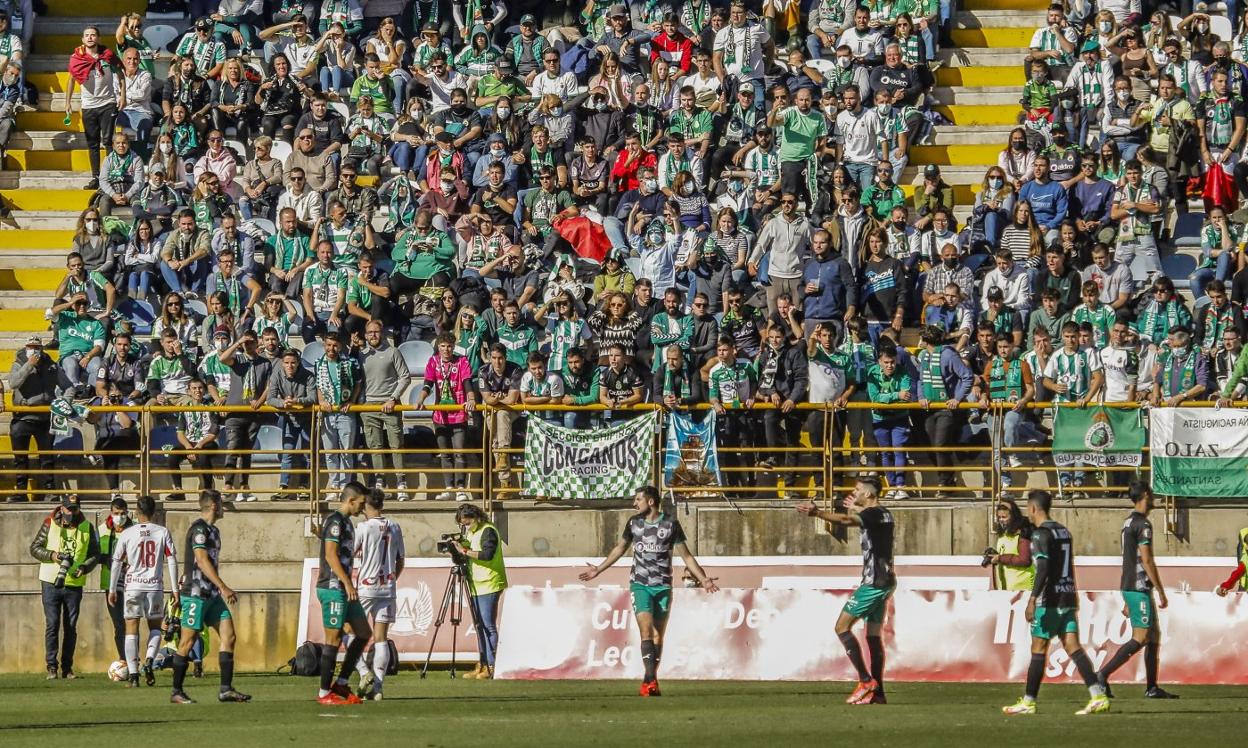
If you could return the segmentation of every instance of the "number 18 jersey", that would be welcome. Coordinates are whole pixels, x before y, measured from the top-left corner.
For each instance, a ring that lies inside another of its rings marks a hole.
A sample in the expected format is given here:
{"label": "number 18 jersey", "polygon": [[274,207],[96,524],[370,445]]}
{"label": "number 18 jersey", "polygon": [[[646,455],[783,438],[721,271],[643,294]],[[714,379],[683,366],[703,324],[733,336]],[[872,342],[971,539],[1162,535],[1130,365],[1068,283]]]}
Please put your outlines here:
{"label": "number 18 jersey", "polygon": [[112,555],[114,566],[119,562],[125,563],[124,591],[155,591],[160,592],[164,590],[164,573],[167,563],[166,559],[171,559],[176,569],[176,550],[169,531],[163,526],[150,523],[141,523],[130,526],[119,536]]}

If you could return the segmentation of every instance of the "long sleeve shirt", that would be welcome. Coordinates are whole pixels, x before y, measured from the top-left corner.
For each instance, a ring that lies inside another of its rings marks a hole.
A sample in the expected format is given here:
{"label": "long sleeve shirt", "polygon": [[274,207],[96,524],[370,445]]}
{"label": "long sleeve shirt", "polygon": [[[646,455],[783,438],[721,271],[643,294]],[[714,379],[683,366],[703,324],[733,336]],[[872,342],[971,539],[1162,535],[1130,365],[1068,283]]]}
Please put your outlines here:
{"label": "long sleeve shirt", "polygon": [[1049,180],[1043,183],[1033,180],[1023,185],[1018,198],[1030,204],[1036,220],[1044,230],[1055,230],[1066,217],[1068,210],[1068,199],[1066,190],[1057,181]]}
{"label": "long sleeve shirt", "polygon": [[808,220],[803,216],[791,221],[780,215],[764,224],[749,260],[756,265],[767,251],[771,251],[769,275],[777,278],[792,279],[802,278],[805,262],[810,253],[811,226]]}

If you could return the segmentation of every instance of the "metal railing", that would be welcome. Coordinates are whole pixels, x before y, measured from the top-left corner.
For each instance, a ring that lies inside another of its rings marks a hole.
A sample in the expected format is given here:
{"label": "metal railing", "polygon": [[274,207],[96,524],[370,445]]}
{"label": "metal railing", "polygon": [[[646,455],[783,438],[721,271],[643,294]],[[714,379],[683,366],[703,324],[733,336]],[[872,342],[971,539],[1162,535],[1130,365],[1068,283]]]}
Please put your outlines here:
{"label": "metal railing", "polygon": [[[392,412],[413,446],[389,449],[367,449],[358,416],[383,411],[380,405],[352,405],[344,411],[356,417],[354,446],[330,448],[322,442],[328,413],[316,407],[285,409],[206,405],[183,407],[150,403],[142,406],[95,406],[91,411],[139,414],[138,448],[121,450],[52,450],[58,465],[47,471],[35,467],[43,453],[15,444],[0,454],[0,477],[33,476],[32,486],[15,492],[36,499],[73,491],[86,498],[105,498],[113,491],[97,485],[109,473],[130,483],[120,494],[177,494],[171,478],[194,478],[197,484],[211,482],[229,498],[254,491],[253,478],[286,473],[289,483],[264,490],[276,499],[289,498],[305,501],[311,515],[318,515],[321,501],[331,496],[333,473],[381,477],[392,491],[405,477],[414,478],[406,491],[414,495],[465,494],[487,506],[526,496],[515,458],[525,451],[513,443],[494,444],[495,414],[510,413],[509,421],[544,412],[583,412],[596,421],[610,412],[638,414],[665,408],[647,403],[624,407],[543,405],[477,406],[469,410],[463,448],[441,447],[430,440],[429,416],[436,411],[463,412],[457,405],[396,406]],[[749,497],[818,498],[849,487],[857,474],[899,472],[916,481],[922,492],[956,489],[957,496],[995,500],[1028,490],[1024,481],[1002,479],[1039,475],[1053,488],[1053,475],[1077,469],[1053,465],[1051,443],[1004,448],[1002,434],[1008,404],[960,403],[958,411],[978,411],[990,423],[987,444],[879,447],[870,434],[873,414],[907,411],[915,422],[914,432],[921,431],[923,415],[945,409],[944,403],[884,403],[850,401],[839,408],[830,403],[799,403],[793,410],[802,421],[799,443],[769,444],[763,436],[764,414],[780,406],[757,402],[750,408],[728,409],[752,421],[747,445],[718,447],[724,485],[668,485],[664,482],[663,415],[651,438],[656,457],[651,481],[676,499],[727,500]],[[306,445],[284,443],[280,448],[225,449],[224,419],[232,415],[260,419],[273,426],[280,417],[306,423]],[[219,415],[216,450],[192,450],[169,443],[170,427],[179,412],[210,412]],[[950,466],[917,464],[915,459],[948,452],[975,459]],[[1105,476],[1149,470],[1148,458],[1141,467],[1086,467],[1084,471]],[[1070,403],[1036,402],[1025,406],[1037,421],[1054,408],[1078,407]],[[946,470],[963,477],[963,488],[929,483],[928,477]],[[1078,491],[1094,495],[1120,490],[1105,480],[1106,486],[1086,482]],[[883,466],[878,458],[886,451],[904,454],[904,465]],[[468,483],[459,488],[433,485],[455,474],[465,474]],[[11,414],[47,414],[47,407],[13,406]],[[226,457],[251,457],[250,468],[222,465]],[[115,470],[91,464],[93,458],[120,457]],[[198,466],[184,458],[209,452],[212,466]],[[1094,403],[1096,407],[1141,408],[1142,403]],[[1032,458],[1026,466],[1010,466],[1011,455]],[[18,456],[29,460],[25,470],[7,466]],[[700,403],[685,410],[706,411],[713,406]],[[1190,402],[1185,407],[1212,406],[1213,402]],[[65,466],[66,461],[88,461],[82,466]],[[768,455],[777,458],[774,465],[760,460]],[[37,486],[51,476],[51,488]],[[917,432],[910,441],[922,442]]]}

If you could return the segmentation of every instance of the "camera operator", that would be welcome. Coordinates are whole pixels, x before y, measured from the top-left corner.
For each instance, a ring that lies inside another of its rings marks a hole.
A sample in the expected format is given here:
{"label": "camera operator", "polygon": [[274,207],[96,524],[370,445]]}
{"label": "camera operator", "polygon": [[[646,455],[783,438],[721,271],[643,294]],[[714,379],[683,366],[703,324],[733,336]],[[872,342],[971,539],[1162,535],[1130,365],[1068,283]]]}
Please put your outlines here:
{"label": "camera operator", "polygon": [[[473,605],[478,615],[478,637],[480,660],[476,669],[463,677],[483,679],[492,679],[498,639],[497,620],[499,601],[507,583],[502,544],[497,529],[489,522],[483,510],[473,504],[462,504],[456,512],[456,523],[463,529],[459,542],[463,549],[460,553],[467,558],[467,577]],[[455,554],[456,560],[460,560],[459,554]]]}
{"label": "camera operator", "polygon": [[1034,529],[1013,500],[1002,500],[997,504],[995,525],[998,535],[996,547],[985,551],[982,566],[992,566],[993,588],[998,590],[1027,591],[1032,589],[1035,575],[1030,546],[1030,536]]}
{"label": "camera operator", "polygon": [[[60,505],[45,519],[30,546],[30,554],[41,563],[39,574],[45,618],[45,649],[48,680],[58,679],[58,642],[60,646],[59,678],[74,679],[73,661],[77,635],[76,629],[86,576],[99,561],[100,554],[98,537],[95,528],[83,515],[77,494],[69,494],[63,498]],[[62,621],[64,626],[63,641],[60,630]]]}

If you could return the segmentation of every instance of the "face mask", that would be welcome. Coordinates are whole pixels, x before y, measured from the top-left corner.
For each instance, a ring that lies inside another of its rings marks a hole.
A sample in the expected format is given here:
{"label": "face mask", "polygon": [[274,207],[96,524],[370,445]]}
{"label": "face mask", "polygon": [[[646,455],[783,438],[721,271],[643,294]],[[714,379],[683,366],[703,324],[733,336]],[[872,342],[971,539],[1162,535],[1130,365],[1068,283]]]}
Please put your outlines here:
{"label": "face mask", "polygon": [[1197,29],[1199,33],[1203,34],[1207,33],[1209,29],[1209,25],[1203,22],[1197,23]]}
{"label": "face mask", "polygon": [[682,194],[689,195],[693,194],[694,190],[694,186],[690,183],[686,183],[682,188]]}
{"label": "face mask", "polygon": [[1109,33],[1112,29],[1112,22],[1099,22],[1098,27],[1099,31],[1103,34]]}
{"label": "face mask", "polygon": [[1119,101],[1124,102],[1130,99],[1130,93],[1131,92],[1127,91],[1120,90],[1115,92],[1116,97]]}
{"label": "face mask", "polygon": [[459,104],[451,107],[452,111],[457,115],[461,115],[465,114],[468,110],[467,104]]}
{"label": "face mask", "polygon": [[994,190],[1000,190],[1003,186],[1003,180],[1000,178],[994,178],[989,179],[989,187]]}
{"label": "face mask", "polygon": [[905,221],[893,221],[892,224],[894,228],[900,231],[905,229],[907,225]]}
{"label": "face mask", "polygon": [[228,341],[222,340],[218,340],[214,342],[215,349],[219,352],[224,351],[228,346]]}
{"label": "face mask", "polygon": [[510,108],[499,108],[495,111],[497,112],[498,119],[506,121],[510,116],[511,112]]}
{"label": "face mask", "polygon": [[886,116],[890,113],[892,106],[886,103],[884,104],[877,104],[876,109],[877,113],[881,116]]}
{"label": "face mask", "polygon": [[443,193],[447,193],[451,192],[454,188],[454,182],[450,180],[441,180],[442,189]]}
{"label": "face mask", "polygon": [[1066,144],[1067,140],[1067,136],[1064,134],[1054,134],[1052,138],[1055,145],[1062,146]]}
{"label": "face mask", "polygon": [[1022,151],[1026,145],[1024,141],[1011,141],[1011,149],[1018,151]]}
{"label": "face mask", "polygon": [[563,108],[560,106],[555,106],[550,111],[550,115],[556,118],[561,117],[563,113]]}
{"label": "face mask", "polygon": [[159,147],[161,152],[167,154],[172,151],[172,142],[160,142]]}
{"label": "face mask", "polygon": [[503,148],[491,148],[490,153],[492,159],[497,160],[501,160],[505,157],[506,153]]}
{"label": "face mask", "polygon": [[1225,69],[1229,68],[1230,64],[1229,58],[1215,58],[1213,63],[1221,69]]}
{"label": "face mask", "polygon": [[607,102],[604,100],[596,100],[593,104],[593,109],[599,112],[605,111],[607,108]]}
{"label": "face mask", "polygon": [[942,261],[945,268],[952,269],[956,267],[957,263],[956,257],[949,259],[945,259]]}
{"label": "face mask", "polygon": [[5,73],[3,77],[3,82],[5,86],[11,86],[15,84],[19,77],[15,74]]}
{"label": "face mask", "polygon": [[87,220],[84,225],[87,231],[93,234],[98,232],[100,223],[96,220]]}
{"label": "face mask", "polygon": [[731,194],[740,194],[744,189],[744,182],[740,179],[731,179],[728,184],[728,189]]}
{"label": "face mask", "polygon": [[852,59],[849,57],[838,57],[837,62],[838,66],[842,69],[848,69],[852,63]]}
{"label": "face mask", "polygon": [[439,144],[438,148],[440,153],[444,156],[451,155],[453,148],[449,145],[443,144]]}
{"label": "face mask", "polygon": [[650,178],[642,181],[642,185],[646,191],[651,192],[655,192],[658,188],[658,184],[657,179]]}

